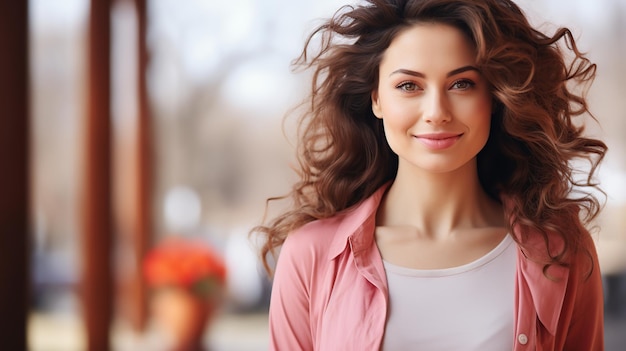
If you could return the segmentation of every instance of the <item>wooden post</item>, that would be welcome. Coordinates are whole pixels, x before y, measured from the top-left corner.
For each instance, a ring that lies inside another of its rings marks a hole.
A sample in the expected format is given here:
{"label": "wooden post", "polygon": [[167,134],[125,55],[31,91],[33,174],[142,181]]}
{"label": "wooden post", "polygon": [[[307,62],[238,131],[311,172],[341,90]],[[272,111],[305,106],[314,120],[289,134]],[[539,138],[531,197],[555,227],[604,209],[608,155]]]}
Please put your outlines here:
{"label": "wooden post", "polygon": [[137,140],[137,180],[136,224],[134,233],[135,237],[135,255],[139,269],[137,274],[133,300],[136,307],[134,326],[136,330],[143,331],[147,323],[147,287],[141,273],[141,265],[152,238],[152,188],[153,184],[152,177],[152,146],[150,112],[147,91],[146,73],[148,57],[146,40],[147,22],[146,0],[135,0],[137,19],[137,97],[138,101]]}
{"label": "wooden post", "polygon": [[84,168],[82,214],[82,260],[83,266],[81,287],[88,351],[110,350],[110,330],[113,312],[112,237],[112,231],[111,132],[110,29],[111,0],[91,0],[89,16],[87,88],[87,113],[84,134],[85,140],[83,164]]}
{"label": "wooden post", "polygon": [[141,333],[146,329],[148,314],[148,291],[142,272],[142,263],[152,237],[152,137],[146,83],[147,50],[146,45],[146,2],[142,0],[126,0],[117,2],[113,12],[114,38],[114,49],[113,56],[118,64],[114,66],[113,100],[117,102],[113,127],[113,162],[115,170],[113,178],[114,194],[113,206],[114,210],[115,235],[118,253],[123,265],[117,273],[118,290],[116,306],[120,306],[120,312],[117,316],[128,320],[135,331]]}
{"label": "wooden post", "polygon": [[0,90],[0,341],[2,349],[11,350],[27,350],[27,318],[30,299],[29,278],[30,274],[29,193],[29,83],[28,65],[29,61],[28,44],[28,1],[0,1]]}

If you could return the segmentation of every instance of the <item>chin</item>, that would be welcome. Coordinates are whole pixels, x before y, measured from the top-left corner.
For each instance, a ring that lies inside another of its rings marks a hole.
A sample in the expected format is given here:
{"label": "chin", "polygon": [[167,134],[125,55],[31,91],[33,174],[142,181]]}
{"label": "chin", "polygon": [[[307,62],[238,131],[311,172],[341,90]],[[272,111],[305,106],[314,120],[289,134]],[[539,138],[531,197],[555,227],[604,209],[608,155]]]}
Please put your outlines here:
{"label": "chin", "polygon": [[421,172],[437,174],[442,174],[455,172],[463,170],[465,168],[474,168],[477,160],[473,158],[468,160],[432,160],[432,162],[428,162],[422,159],[416,162],[407,161],[405,162],[410,163],[410,167]]}

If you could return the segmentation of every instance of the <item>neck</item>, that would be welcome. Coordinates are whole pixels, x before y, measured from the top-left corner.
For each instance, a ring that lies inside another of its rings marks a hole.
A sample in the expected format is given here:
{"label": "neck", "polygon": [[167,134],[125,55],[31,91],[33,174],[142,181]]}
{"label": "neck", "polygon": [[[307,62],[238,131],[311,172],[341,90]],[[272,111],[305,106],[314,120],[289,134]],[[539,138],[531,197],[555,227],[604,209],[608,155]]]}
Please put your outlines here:
{"label": "neck", "polygon": [[382,202],[377,218],[378,224],[384,226],[408,226],[416,228],[420,234],[435,237],[442,237],[452,234],[457,230],[499,226],[503,226],[503,219],[501,206],[487,195],[480,185],[475,162],[471,162],[463,167],[454,171],[445,173],[433,173],[400,164],[395,182],[391,186]]}

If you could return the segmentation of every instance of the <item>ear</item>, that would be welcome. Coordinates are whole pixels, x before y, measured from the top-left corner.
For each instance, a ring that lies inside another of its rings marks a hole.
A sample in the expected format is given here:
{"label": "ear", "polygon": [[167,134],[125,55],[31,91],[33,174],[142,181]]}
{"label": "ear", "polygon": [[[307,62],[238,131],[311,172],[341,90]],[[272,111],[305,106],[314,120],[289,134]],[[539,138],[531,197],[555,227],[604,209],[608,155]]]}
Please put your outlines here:
{"label": "ear", "polygon": [[382,113],[377,89],[372,91],[371,96],[372,106],[372,110],[374,114],[377,118],[382,119]]}

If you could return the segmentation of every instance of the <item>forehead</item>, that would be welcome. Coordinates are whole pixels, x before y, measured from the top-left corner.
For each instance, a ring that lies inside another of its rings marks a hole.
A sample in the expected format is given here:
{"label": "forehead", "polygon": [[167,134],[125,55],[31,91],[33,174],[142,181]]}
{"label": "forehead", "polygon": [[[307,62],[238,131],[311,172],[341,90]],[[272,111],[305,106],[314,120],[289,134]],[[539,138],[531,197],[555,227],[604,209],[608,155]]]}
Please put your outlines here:
{"label": "forehead", "polygon": [[406,66],[410,68],[420,69],[441,67],[446,68],[453,66],[474,65],[476,58],[474,46],[470,39],[459,29],[450,25],[438,23],[418,23],[404,29],[394,38],[384,54],[381,63],[381,70],[385,66]]}

